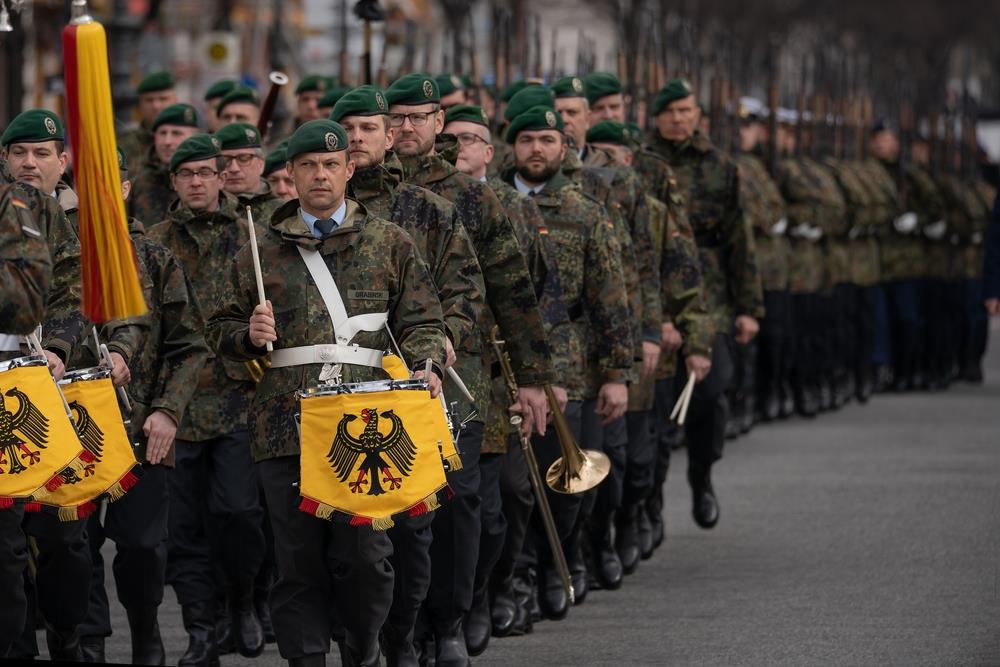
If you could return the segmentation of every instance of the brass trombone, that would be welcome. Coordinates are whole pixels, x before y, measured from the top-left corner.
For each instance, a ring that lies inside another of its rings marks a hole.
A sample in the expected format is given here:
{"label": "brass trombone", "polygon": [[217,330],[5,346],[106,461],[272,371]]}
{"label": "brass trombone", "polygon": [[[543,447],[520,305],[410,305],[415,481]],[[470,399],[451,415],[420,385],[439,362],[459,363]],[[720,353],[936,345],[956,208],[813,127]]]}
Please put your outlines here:
{"label": "brass trombone", "polygon": [[582,450],[575,441],[550,385],[546,384],[544,389],[563,456],[552,463],[546,474],[546,482],[553,491],[566,494],[582,493],[599,485],[609,475],[611,464],[609,458],[602,452],[591,450]]}

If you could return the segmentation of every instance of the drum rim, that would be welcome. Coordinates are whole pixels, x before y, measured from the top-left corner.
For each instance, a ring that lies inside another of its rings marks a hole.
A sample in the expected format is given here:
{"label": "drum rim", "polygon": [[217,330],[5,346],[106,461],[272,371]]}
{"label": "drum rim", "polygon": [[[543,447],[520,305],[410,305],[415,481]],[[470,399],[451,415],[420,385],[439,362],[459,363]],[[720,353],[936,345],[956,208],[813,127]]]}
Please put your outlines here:
{"label": "drum rim", "polygon": [[40,355],[24,355],[26,356],[17,357],[0,362],[0,372],[6,371],[22,367],[47,366],[48,362],[44,356]]}
{"label": "drum rim", "polygon": [[111,377],[111,372],[108,368],[101,366],[86,368],[67,371],[57,384],[61,385],[65,385],[77,382],[107,379]]}
{"label": "drum rim", "polygon": [[362,382],[319,385],[296,392],[300,398],[313,398],[323,396],[368,393],[375,393],[384,391],[403,390],[428,390],[428,381],[421,379],[409,379],[401,380],[386,379]]}

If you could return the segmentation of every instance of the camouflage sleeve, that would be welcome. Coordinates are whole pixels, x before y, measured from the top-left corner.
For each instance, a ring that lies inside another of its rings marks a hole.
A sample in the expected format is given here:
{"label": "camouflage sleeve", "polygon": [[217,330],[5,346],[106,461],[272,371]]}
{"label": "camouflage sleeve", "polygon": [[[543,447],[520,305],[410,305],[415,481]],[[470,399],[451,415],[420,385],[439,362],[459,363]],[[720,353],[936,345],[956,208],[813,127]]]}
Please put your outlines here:
{"label": "camouflage sleeve", "polygon": [[743,212],[739,196],[739,179],[736,167],[730,163],[726,165],[727,198],[724,225],[726,232],[727,257],[730,293],[734,306],[735,315],[749,315],[758,319],[764,316],[763,299],[763,290],[757,266],[753,232]]}
{"label": "camouflage sleeve", "polygon": [[260,358],[266,355],[266,350],[251,345],[249,339],[249,319],[257,303],[256,287],[244,283],[242,277],[253,270],[248,266],[242,266],[248,253],[239,253],[232,261],[228,274],[225,278],[226,282],[215,310],[210,316],[205,325],[205,338],[210,348],[226,359],[239,362]]}
{"label": "camouflage sleeve", "polygon": [[548,347],[541,316],[529,273],[511,224],[494,192],[483,186],[483,224],[479,227],[476,248],[486,287],[486,298],[497,319],[519,385],[536,385],[550,382],[551,376]]}
{"label": "camouflage sleeve", "polygon": [[160,271],[160,295],[161,339],[152,344],[157,347],[160,364],[154,397],[150,404],[150,410],[162,410],[180,424],[184,412],[198,385],[199,376],[203,367],[210,357],[210,352],[203,335],[204,322],[191,285],[178,261],[171,254]]}
{"label": "camouflage sleeve", "polygon": [[433,262],[432,273],[443,312],[445,328],[455,349],[479,350],[479,341],[471,342],[480,335],[477,325],[478,314],[476,304],[483,301],[485,288],[482,282],[482,275],[470,237],[452,210],[451,221],[445,220],[437,227],[443,231],[436,243],[436,257],[427,259]]}
{"label": "camouflage sleeve", "polygon": [[109,352],[117,352],[128,362],[139,348],[145,335],[147,335],[149,328],[148,316],[110,322],[105,327],[105,339]]}
{"label": "camouflage sleeve", "polygon": [[443,368],[446,357],[442,311],[433,281],[425,265],[420,259],[413,241],[409,240],[409,246],[400,249],[399,285],[400,291],[395,308],[391,311],[388,323],[404,357],[416,367],[428,358]]}
{"label": "camouflage sleeve", "polygon": [[71,358],[73,349],[89,331],[90,324],[80,311],[82,290],[80,261],[81,249],[79,239],[70,222],[55,200],[45,197],[44,201],[46,209],[47,227],[46,233],[53,264],[53,279],[47,307],[47,318],[43,326],[42,347],[58,354],[65,362]]}
{"label": "camouflage sleeve", "polygon": [[[558,384],[559,378],[566,378],[569,374],[568,364],[571,356],[570,343],[572,335],[571,320],[564,300],[562,287],[553,261],[554,251],[551,240],[547,233],[537,233],[540,264],[544,265],[544,275],[539,296],[539,308],[544,322],[547,339],[551,354],[553,381]],[[537,278],[533,272],[533,278]]]}
{"label": "camouflage sleeve", "polygon": [[696,244],[692,237],[681,232],[674,217],[670,216],[664,241],[663,260],[661,264],[661,277],[664,311],[670,313],[672,320],[684,339],[682,352],[686,356],[695,355],[710,356],[715,332],[703,297],[700,261]]}
{"label": "camouflage sleeve", "polygon": [[630,378],[635,346],[629,315],[629,305],[621,259],[621,252],[613,224],[604,212],[601,220],[595,224],[593,234],[586,248],[584,298],[589,317],[590,330],[596,344],[598,360],[598,375],[602,382],[627,382]]}
{"label": "camouflage sleeve", "polygon": [[946,215],[945,205],[941,194],[927,173],[914,166],[911,172],[912,185],[911,189],[912,209],[918,213],[920,225],[922,227],[944,219]]}
{"label": "camouflage sleeve", "polygon": [[652,198],[646,195],[641,195],[634,219],[632,236],[639,281],[642,305],[641,332],[642,340],[659,344],[660,338],[660,326],[663,320],[663,315],[660,297],[661,285],[658,256],[653,238],[652,227],[653,207],[657,205]]}
{"label": "camouflage sleeve", "polygon": [[42,232],[31,214],[30,205],[12,185],[5,189],[0,205],[0,293],[2,297],[0,308],[0,329],[9,334],[27,334],[44,319],[47,295],[52,277],[52,262]]}

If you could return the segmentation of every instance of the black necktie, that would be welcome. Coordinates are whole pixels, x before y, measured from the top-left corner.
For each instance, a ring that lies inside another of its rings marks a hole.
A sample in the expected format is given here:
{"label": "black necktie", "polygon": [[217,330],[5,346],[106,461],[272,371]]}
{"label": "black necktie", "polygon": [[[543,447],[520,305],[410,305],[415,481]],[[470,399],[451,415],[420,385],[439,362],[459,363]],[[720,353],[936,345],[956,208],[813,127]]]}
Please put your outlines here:
{"label": "black necktie", "polygon": [[321,234],[323,238],[329,236],[336,227],[338,223],[332,219],[318,219],[315,223],[315,227]]}

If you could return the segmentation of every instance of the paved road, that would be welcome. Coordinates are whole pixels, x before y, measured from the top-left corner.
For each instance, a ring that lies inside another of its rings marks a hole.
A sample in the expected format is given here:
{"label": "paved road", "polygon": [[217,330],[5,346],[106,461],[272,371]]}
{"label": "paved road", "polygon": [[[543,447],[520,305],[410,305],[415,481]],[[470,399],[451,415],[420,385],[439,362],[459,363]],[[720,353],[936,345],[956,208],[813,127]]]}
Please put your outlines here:
{"label": "paved road", "polygon": [[[668,542],[615,593],[595,592],[563,622],[539,624],[531,637],[496,640],[475,665],[807,665],[1000,665],[1000,352],[995,348],[987,362],[988,381],[984,387],[956,386],[946,393],[879,396],[867,407],[852,406],[813,421],[796,420],[761,428],[727,446],[726,457],[717,467],[716,484],[722,506],[721,524],[713,531],[699,531],[689,517],[689,496],[681,474],[668,479]],[[172,665],[186,644],[171,591],[160,613]],[[116,633],[109,642],[109,659],[128,660],[128,632],[120,609],[116,609]],[[272,645],[262,658],[251,662],[227,655],[222,664],[281,665]]]}

